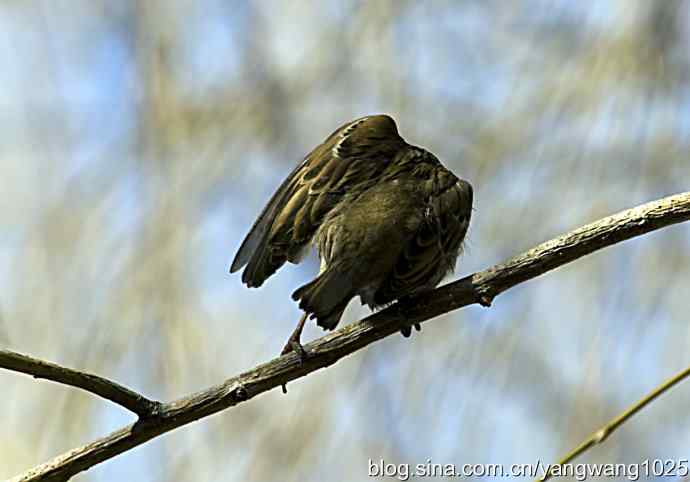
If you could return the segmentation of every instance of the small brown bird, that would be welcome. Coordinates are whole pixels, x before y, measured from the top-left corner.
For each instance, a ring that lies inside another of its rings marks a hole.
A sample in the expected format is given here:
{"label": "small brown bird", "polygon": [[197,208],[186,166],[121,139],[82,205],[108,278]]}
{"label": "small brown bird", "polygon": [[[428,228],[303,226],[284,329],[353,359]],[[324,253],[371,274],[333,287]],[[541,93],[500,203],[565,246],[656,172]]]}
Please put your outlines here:
{"label": "small brown bird", "polygon": [[[287,261],[297,264],[312,244],[317,247],[321,262],[319,276],[291,294],[305,313],[282,352],[297,351],[302,357],[306,355],[299,340],[307,315],[325,329],[332,330],[336,327],[349,301],[357,296],[372,309],[434,288],[454,267],[469,225],[473,196],[472,186],[446,169],[434,155],[423,149],[406,143],[398,133],[394,120],[386,115],[374,115],[358,119],[341,126],[299,164],[276,191],[252,227],[235,256],[229,272],[235,272],[246,265],[241,280],[250,287],[258,287]],[[411,330],[408,326],[402,333],[408,337]]]}

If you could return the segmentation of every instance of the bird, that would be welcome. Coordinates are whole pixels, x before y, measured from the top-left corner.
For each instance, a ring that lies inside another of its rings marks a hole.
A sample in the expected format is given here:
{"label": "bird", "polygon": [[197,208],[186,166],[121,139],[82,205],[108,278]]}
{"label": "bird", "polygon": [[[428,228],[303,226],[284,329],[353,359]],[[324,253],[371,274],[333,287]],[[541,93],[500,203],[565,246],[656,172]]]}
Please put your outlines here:
{"label": "bird", "polygon": [[[307,317],[325,330],[335,330],[347,305],[355,296],[374,310],[432,289],[447,275],[453,271],[467,233],[472,212],[473,188],[467,180],[460,179],[443,165],[435,155],[425,149],[407,143],[400,135],[392,117],[384,113],[358,118],[339,127],[299,163],[283,182],[267,203],[241,244],[230,267],[231,274],[243,268],[242,281],[249,287],[258,287],[286,263],[299,263],[312,246],[317,248],[320,260],[319,273],[314,279],[295,290],[292,296],[304,313],[280,355],[296,351],[302,360],[308,356],[300,340]],[[406,338],[412,332],[409,325],[400,330]]]}

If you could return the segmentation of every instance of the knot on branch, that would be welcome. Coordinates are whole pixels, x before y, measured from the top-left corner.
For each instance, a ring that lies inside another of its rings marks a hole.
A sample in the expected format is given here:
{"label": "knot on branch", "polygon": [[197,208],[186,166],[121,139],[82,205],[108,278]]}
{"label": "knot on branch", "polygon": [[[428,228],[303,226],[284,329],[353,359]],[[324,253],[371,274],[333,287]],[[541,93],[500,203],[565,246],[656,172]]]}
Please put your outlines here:
{"label": "knot on branch", "polygon": [[243,385],[239,384],[231,390],[230,395],[231,399],[236,403],[242,402],[248,400],[249,396],[247,389]]}
{"label": "knot on branch", "polygon": [[146,399],[142,404],[140,410],[137,410],[137,414],[140,420],[143,419],[154,419],[160,417],[162,413],[163,403],[159,401]]}

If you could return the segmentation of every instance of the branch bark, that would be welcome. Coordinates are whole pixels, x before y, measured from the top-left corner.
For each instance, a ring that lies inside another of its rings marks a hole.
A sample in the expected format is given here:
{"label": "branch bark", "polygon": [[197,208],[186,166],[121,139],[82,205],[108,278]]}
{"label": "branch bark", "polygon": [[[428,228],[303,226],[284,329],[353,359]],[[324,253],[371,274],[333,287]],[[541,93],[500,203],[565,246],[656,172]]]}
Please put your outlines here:
{"label": "branch bark", "polygon": [[423,322],[444,313],[475,303],[489,306],[496,296],[514,286],[593,252],[625,240],[690,219],[690,191],[648,203],[596,221],[544,243],[503,263],[444,286],[413,299],[397,303],[358,322],[353,323],[304,346],[311,356],[301,364],[298,355],[292,353],[269,361],[213,387],[162,405],[156,412],[93,442],[65,453],[10,480],[13,481],[46,481],[67,480],[74,475],[162,434],[250,399],[262,393],[332,364],[346,356],[374,342],[399,331],[401,327]]}
{"label": "branch bark", "polygon": [[115,382],[93,374],[82,372],[57,365],[53,363],[41,360],[8,350],[0,349],[0,368],[24,373],[35,377],[49,380],[66,385],[82,389],[119,405],[135,413],[140,417],[153,416],[160,406],[160,402],[151,400]]}

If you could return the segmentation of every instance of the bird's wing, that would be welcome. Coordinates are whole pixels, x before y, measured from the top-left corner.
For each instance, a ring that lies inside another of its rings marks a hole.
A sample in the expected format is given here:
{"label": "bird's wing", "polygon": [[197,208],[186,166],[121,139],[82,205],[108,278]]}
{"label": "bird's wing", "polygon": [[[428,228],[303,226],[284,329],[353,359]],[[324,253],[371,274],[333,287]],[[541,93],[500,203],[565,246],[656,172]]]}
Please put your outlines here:
{"label": "bird's wing", "polygon": [[234,272],[247,265],[241,278],[249,287],[259,286],[287,261],[297,262],[327,213],[340,202],[345,194],[357,192],[371,185],[406,144],[398,134],[396,125],[392,118],[386,115],[375,115],[361,118],[341,126],[299,164],[277,190],[256,221],[240,247],[229,271]]}

